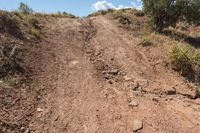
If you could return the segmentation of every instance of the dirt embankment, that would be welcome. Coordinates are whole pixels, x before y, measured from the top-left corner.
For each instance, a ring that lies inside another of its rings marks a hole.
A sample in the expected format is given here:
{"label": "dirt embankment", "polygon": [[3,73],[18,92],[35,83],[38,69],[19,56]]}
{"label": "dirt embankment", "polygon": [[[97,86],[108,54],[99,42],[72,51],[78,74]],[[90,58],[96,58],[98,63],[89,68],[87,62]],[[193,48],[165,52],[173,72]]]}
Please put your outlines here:
{"label": "dirt embankment", "polygon": [[34,112],[31,121],[27,127],[28,132],[39,133],[115,133],[127,133],[140,130],[143,133],[180,133],[197,133],[200,129],[200,103],[199,99],[193,100],[188,98],[194,97],[195,92],[190,84],[167,66],[167,57],[162,46],[154,46],[147,48],[138,45],[139,40],[128,32],[118,27],[116,23],[107,17],[98,16],[85,19],[73,19],[61,18],[50,22],[46,26],[46,32],[47,38],[39,44],[39,48],[35,51],[38,57],[35,59],[39,64],[37,74],[33,76],[36,89],[40,91],[38,104],[33,108]]}

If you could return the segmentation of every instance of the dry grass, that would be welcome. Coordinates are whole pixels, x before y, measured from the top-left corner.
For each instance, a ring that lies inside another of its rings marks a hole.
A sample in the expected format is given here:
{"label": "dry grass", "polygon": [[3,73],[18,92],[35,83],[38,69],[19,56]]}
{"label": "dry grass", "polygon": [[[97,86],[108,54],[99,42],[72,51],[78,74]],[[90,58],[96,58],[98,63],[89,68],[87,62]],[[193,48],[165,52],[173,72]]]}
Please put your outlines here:
{"label": "dry grass", "polygon": [[149,37],[146,36],[141,39],[139,44],[143,46],[144,47],[152,45],[153,43]]}
{"label": "dry grass", "polygon": [[2,11],[0,11],[0,31],[4,33],[7,32],[17,37],[20,37],[22,33],[20,27],[20,21],[19,17],[18,17],[13,13],[6,12]]}

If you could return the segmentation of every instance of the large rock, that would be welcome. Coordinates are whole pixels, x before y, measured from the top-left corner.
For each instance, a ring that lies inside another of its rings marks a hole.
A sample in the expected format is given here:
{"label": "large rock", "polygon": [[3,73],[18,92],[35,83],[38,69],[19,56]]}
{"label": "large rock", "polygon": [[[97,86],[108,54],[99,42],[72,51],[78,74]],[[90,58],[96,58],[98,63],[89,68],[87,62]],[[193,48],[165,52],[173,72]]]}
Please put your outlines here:
{"label": "large rock", "polygon": [[119,72],[119,70],[117,69],[113,69],[108,73],[115,75],[117,75]]}
{"label": "large rock", "polygon": [[129,106],[131,107],[135,107],[138,106],[138,102],[133,100],[129,102]]}
{"label": "large rock", "polygon": [[133,131],[136,132],[139,130],[141,130],[143,127],[143,122],[140,120],[134,120],[133,123]]}

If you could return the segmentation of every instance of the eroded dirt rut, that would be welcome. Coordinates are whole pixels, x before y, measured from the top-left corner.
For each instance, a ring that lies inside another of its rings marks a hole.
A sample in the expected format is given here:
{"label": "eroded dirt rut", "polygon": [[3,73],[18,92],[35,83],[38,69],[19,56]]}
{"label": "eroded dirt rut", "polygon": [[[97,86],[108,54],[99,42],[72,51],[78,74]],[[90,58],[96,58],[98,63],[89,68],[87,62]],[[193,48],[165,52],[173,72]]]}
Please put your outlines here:
{"label": "eroded dirt rut", "polygon": [[[146,133],[189,133],[197,133],[200,129],[199,123],[200,119],[200,101],[186,98],[181,94],[187,92],[192,93],[191,88],[185,80],[172,71],[168,71],[167,68],[157,69],[163,65],[152,67],[154,62],[150,60],[156,56],[154,49],[149,53],[145,53],[141,47],[137,45],[138,39],[118,28],[115,23],[105,17],[97,17],[95,18],[77,20],[63,18],[59,19],[48,26],[49,35],[45,42],[42,43],[41,53],[42,71],[38,79],[38,87],[44,90],[42,100],[38,106],[36,114],[30,125],[31,130],[36,133],[126,133],[133,132],[133,120],[139,120],[143,122],[143,127],[141,132]],[[138,104],[131,108],[129,103],[134,101]]]}

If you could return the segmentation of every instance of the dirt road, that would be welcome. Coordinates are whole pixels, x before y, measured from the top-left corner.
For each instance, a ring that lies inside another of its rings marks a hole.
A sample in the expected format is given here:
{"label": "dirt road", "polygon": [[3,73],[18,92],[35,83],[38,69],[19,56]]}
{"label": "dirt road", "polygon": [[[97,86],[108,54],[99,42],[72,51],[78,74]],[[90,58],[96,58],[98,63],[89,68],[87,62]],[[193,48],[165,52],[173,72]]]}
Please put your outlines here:
{"label": "dirt road", "polygon": [[[61,18],[48,25],[46,29],[48,34],[46,41],[41,43],[41,72],[37,78],[37,86],[44,91],[40,103],[37,108],[37,112],[34,117],[30,125],[31,131],[35,133],[130,133],[134,130],[140,130],[141,133],[196,133],[200,131],[200,101],[189,99],[195,94],[189,83],[167,67],[165,60],[165,52],[162,46],[147,48],[138,45],[139,40],[128,32],[119,28],[115,22],[105,17],[100,16],[88,19],[82,19],[78,20],[74,19]],[[139,124],[133,121],[139,122]]]}

